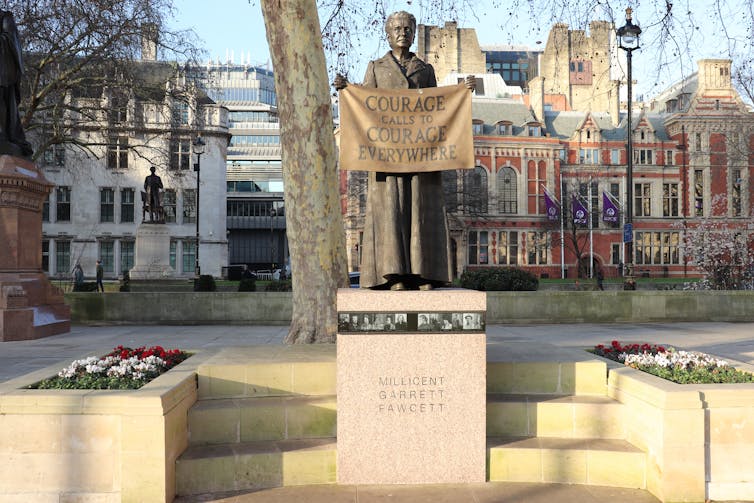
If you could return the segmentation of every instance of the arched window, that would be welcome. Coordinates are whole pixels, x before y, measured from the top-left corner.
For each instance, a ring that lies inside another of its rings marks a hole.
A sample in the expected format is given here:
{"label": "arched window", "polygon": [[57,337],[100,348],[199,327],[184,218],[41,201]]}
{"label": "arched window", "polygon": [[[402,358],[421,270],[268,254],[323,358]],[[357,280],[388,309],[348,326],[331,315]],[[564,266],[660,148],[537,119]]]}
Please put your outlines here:
{"label": "arched window", "polygon": [[509,166],[505,166],[500,169],[497,176],[498,208],[499,213],[504,214],[513,214],[517,213],[517,183],[515,170]]}
{"label": "arched window", "polygon": [[464,176],[464,206],[466,213],[473,214],[483,214],[488,212],[487,175],[486,169],[478,165],[474,170],[467,171]]}

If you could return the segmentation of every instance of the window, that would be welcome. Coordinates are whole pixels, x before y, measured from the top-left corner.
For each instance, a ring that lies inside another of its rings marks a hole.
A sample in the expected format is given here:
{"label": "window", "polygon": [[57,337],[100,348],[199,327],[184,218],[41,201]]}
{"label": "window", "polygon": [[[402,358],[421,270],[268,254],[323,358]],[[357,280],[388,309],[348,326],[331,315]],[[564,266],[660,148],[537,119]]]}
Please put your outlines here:
{"label": "window", "polygon": [[70,260],[71,250],[71,244],[70,240],[55,240],[55,271],[58,276],[66,276],[71,270]]}
{"label": "window", "polygon": [[634,186],[634,216],[651,216],[651,184],[647,183],[636,183]]}
{"label": "window", "polygon": [[472,124],[472,131],[474,135],[481,135],[483,132],[483,123],[476,123],[476,122]]}
{"label": "window", "polygon": [[488,231],[469,231],[468,246],[468,263],[471,265],[485,265],[489,263],[488,250]]}
{"label": "window", "polygon": [[102,188],[100,191],[100,222],[104,223],[109,222],[114,222],[114,190],[111,188]]}
{"label": "window", "polygon": [[111,124],[115,125],[124,123],[127,119],[128,100],[126,96],[120,93],[116,93],[111,96],[108,113],[109,120]]}
{"label": "window", "polygon": [[128,169],[128,136],[110,136],[107,151],[107,167],[110,169]]}
{"label": "window", "polygon": [[134,222],[134,197],[135,193],[134,189],[130,188],[121,189],[121,200],[120,219],[121,223],[125,223]]}
{"label": "window", "polygon": [[183,223],[196,223],[196,189],[183,189]]}
{"label": "window", "polygon": [[233,135],[230,142],[230,146],[248,145],[263,146],[271,146],[280,144],[280,135]]}
{"label": "window", "polygon": [[191,147],[190,139],[171,139],[170,144],[170,149],[171,155],[169,168],[172,170],[189,170],[190,165]]}
{"label": "window", "polygon": [[664,162],[665,160],[665,166],[672,166],[674,163],[674,159],[673,154],[674,154],[673,150],[666,150],[665,153],[665,157]]}
{"label": "window", "polygon": [[618,265],[622,263],[621,257],[621,253],[622,245],[618,243],[611,243],[611,264]]}
{"label": "window", "polygon": [[528,131],[528,136],[533,137],[538,137],[542,136],[542,130],[541,126],[537,125],[530,125],[526,127]]}
{"label": "window", "polygon": [[45,222],[50,222],[50,194],[48,193],[43,203],[42,210],[42,221]]}
{"label": "window", "polygon": [[679,232],[675,231],[671,232],[637,232],[635,234],[635,263],[647,265],[676,264],[680,264],[679,241]]}
{"label": "window", "polygon": [[176,194],[175,190],[171,189],[166,189],[163,194],[163,208],[165,220],[166,223],[176,223]]}
{"label": "window", "polygon": [[653,155],[652,154],[653,151],[650,149],[637,149],[633,151],[634,163],[642,165],[649,165],[653,164],[652,159]]}
{"label": "window", "polygon": [[703,170],[699,169],[694,169],[694,208],[695,216],[704,216],[704,174]]}
{"label": "window", "polygon": [[679,200],[678,183],[663,183],[663,217],[675,217],[679,216]]}
{"label": "window", "polygon": [[467,171],[464,175],[464,188],[463,195],[465,212],[471,214],[483,214],[488,212],[487,175],[486,169],[478,165],[474,170]]}
{"label": "window", "polygon": [[516,265],[518,262],[518,231],[499,231],[498,250],[498,263],[501,265]]}
{"label": "window", "polygon": [[580,164],[600,164],[599,155],[599,149],[585,148],[579,149],[579,160]]}
{"label": "window", "polygon": [[46,239],[42,239],[42,270],[49,273],[49,250],[50,240]]}
{"label": "window", "polygon": [[175,270],[176,268],[177,242],[172,240],[171,240],[170,244],[169,259],[170,266]]}
{"label": "window", "polygon": [[51,145],[48,149],[44,151],[43,160],[45,166],[60,167],[64,166],[65,162],[65,146],[57,144],[55,145]]}
{"label": "window", "polygon": [[[458,172],[454,170],[444,170],[442,173],[442,181],[446,210],[450,213],[456,212],[458,208],[458,197],[459,193],[458,184]],[[361,215],[365,214],[366,202],[366,177],[363,177],[363,184],[355,185],[360,188],[358,194],[359,200],[359,210]],[[355,174],[360,172],[352,171],[352,176],[356,176]]]}
{"label": "window", "polygon": [[114,273],[114,241],[99,241],[99,258],[102,262],[102,266],[105,273]]}
{"label": "window", "polygon": [[530,265],[542,265],[547,264],[547,250],[548,246],[547,241],[547,233],[543,231],[526,232],[526,241],[527,263]]}
{"label": "window", "polygon": [[498,212],[502,214],[513,214],[517,213],[517,182],[515,170],[509,166],[505,166],[500,169],[497,176],[498,204]]}
{"label": "window", "polygon": [[196,256],[196,245],[194,241],[188,241],[184,240],[182,243],[182,273],[189,273],[194,272],[195,268]]}
{"label": "window", "polygon": [[172,112],[172,125],[176,126],[189,125],[189,106],[187,102],[179,99],[175,99],[173,103]]}
{"label": "window", "polygon": [[731,206],[732,216],[741,216],[741,190],[742,180],[741,176],[742,170],[737,168],[732,170],[731,181]]}
{"label": "window", "polygon": [[71,187],[60,186],[56,188],[56,222],[70,222],[71,218]]}
{"label": "window", "polygon": [[570,84],[577,84],[592,85],[592,62],[587,60],[575,60],[570,62],[569,68],[570,72]]}
{"label": "window", "polygon": [[614,165],[616,165],[620,164],[620,150],[618,149],[612,149],[611,152],[611,158],[610,163]]}
{"label": "window", "polygon": [[527,210],[529,214],[545,214],[546,210],[544,202],[544,195],[541,189],[542,185],[546,183],[546,165],[544,161],[536,162],[532,160],[527,163]]}
{"label": "window", "polygon": [[131,270],[134,266],[134,249],[135,245],[134,241],[120,241],[120,268],[123,272]]}
{"label": "window", "polygon": [[702,137],[701,133],[695,133],[695,150],[697,151],[701,151],[702,149]]}
{"label": "window", "polygon": [[512,135],[513,133],[513,128],[512,124],[508,123],[501,123],[497,125],[498,134],[503,135]]}

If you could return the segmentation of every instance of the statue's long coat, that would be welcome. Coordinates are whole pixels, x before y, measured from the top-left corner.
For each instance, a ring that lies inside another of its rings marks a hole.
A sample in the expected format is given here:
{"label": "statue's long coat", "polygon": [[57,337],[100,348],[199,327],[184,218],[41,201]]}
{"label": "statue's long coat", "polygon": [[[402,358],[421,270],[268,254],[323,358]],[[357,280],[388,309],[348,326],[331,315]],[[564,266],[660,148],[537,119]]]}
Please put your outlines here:
{"label": "statue's long coat", "polygon": [[[360,283],[362,287],[385,287],[398,280],[411,284],[419,284],[429,281],[436,287],[451,281],[449,262],[449,244],[441,172],[415,173],[396,175],[369,171],[364,233],[362,242]],[[433,67],[412,54],[405,73],[389,51],[385,56],[369,63],[363,83],[365,87],[398,89],[436,87],[437,83]]]}

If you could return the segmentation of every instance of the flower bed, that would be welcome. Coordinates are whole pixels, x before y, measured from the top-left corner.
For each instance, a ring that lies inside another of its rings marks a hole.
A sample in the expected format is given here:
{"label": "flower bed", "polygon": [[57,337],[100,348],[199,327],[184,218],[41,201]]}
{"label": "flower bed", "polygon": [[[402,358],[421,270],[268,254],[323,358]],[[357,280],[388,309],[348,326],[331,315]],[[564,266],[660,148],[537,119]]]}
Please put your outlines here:
{"label": "flower bed", "polygon": [[101,358],[92,356],[84,359],[76,360],[59,372],[57,376],[39,382],[28,387],[35,389],[137,389],[185,360],[190,354],[177,349],[166,350],[160,346],[147,347],[141,347],[134,349],[121,346],[117,347],[111,352]]}
{"label": "flower bed", "polygon": [[640,344],[629,344],[623,345],[614,339],[609,346],[600,344],[591,349],[593,353],[647,373],[681,384],[740,383],[747,383],[754,382],[754,374],[738,370],[725,361],[700,352],[682,351],[658,345]]}

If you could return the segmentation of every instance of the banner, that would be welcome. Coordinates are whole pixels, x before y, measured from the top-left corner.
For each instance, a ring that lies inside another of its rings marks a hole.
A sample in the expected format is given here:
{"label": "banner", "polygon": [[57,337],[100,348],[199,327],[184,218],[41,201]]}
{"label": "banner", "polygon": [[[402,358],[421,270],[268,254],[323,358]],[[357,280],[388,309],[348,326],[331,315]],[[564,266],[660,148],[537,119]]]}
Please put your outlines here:
{"label": "banner", "polygon": [[572,197],[572,205],[573,219],[575,224],[582,225],[587,225],[588,221],[588,214],[587,210],[581,201],[574,195]]}
{"label": "banner", "polygon": [[395,90],[389,89],[369,88],[351,84],[339,92],[340,106],[340,148],[339,155],[340,169],[397,173],[423,172],[475,168],[471,117],[471,93],[465,84],[432,88]]}
{"label": "banner", "polygon": [[560,216],[560,205],[556,202],[556,198],[553,196],[545,189],[544,191],[544,195],[546,210],[548,220],[553,221],[559,220]]}
{"label": "banner", "polygon": [[617,223],[619,220],[619,210],[612,198],[607,192],[603,191],[603,210],[602,221],[610,223]]}

